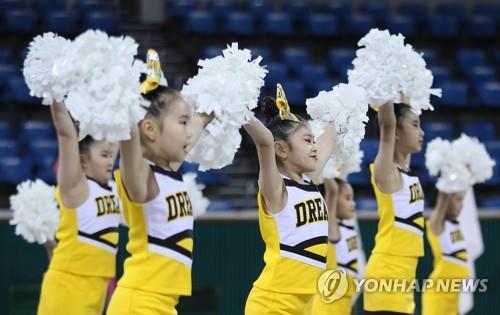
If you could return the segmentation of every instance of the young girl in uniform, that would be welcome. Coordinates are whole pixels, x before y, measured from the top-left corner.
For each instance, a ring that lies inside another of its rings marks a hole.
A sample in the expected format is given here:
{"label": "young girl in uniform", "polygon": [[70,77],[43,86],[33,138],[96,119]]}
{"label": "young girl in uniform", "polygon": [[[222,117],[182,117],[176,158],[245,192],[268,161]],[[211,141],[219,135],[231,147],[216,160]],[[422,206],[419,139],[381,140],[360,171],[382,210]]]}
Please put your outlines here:
{"label": "young girl in uniform", "polygon": [[328,252],[327,261],[328,269],[334,269],[341,268],[346,271],[348,284],[348,290],[341,298],[330,303],[324,303],[318,294],[313,301],[312,314],[324,315],[333,314],[350,314],[352,309],[352,300],[356,293],[355,290],[356,287],[353,279],[358,276],[358,259],[359,251],[356,227],[347,221],[354,218],[355,214],[355,209],[354,192],[351,185],[347,181],[337,178],[336,179],[328,178],[324,180],[325,200],[329,210],[329,214],[333,216],[334,224],[330,224],[329,238],[332,243],[328,246],[333,248]]}
{"label": "young girl in uniform", "polygon": [[[366,266],[365,279],[385,280],[390,279],[394,282],[409,284],[415,277],[418,258],[424,255],[423,242],[423,232],[424,226],[423,217],[424,195],[418,178],[409,166],[411,154],[420,152],[424,134],[420,126],[419,116],[412,112],[409,105],[388,103],[380,107],[378,111],[378,120],[380,131],[380,140],[379,149],[374,164],[370,165],[372,185],[377,199],[379,220],[374,248]],[[396,313],[413,314],[415,306],[412,289],[406,292],[405,288],[388,292],[381,290],[368,290],[364,289],[364,309],[366,314],[392,314]]]}
{"label": "young girl in uniform", "polygon": [[141,92],[150,103],[145,117],[138,125],[132,127],[130,140],[120,142],[120,170],[115,171],[118,193],[123,204],[125,220],[129,227],[129,240],[126,250],[132,255],[125,260],[123,274],[112,297],[107,315],[131,314],[136,315],[167,315],[178,314],[175,308],[180,295],[191,296],[191,273],[193,242],[193,222],[192,207],[182,175],[177,171],[188,151],[200,134],[204,126],[210,122],[211,116],[198,114],[193,116],[191,108],[178,91],[160,84],[161,72],[158,56],[155,51],[148,51],[148,65],[152,74],[141,84]]}
{"label": "young girl in uniform", "polygon": [[443,314],[450,315],[459,315],[459,300],[460,292],[455,292],[439,291],[437,281],[441,279],[467,279],[469,276],[469,271],[467,263],[467,258],[466,243],[457,220],[462,208],[465,192],[461,192],[449,194],[439,191],[436,207],[426,224],[427,230],[427,237],[429,241],[434,258],[434,269],[428,279],[434,284],[424,291],[422,297],[422,303],[423,315]]}
{"label": "young girl in uniform", "polygon": [[112,170],[117,151],[117,146],[106,141],[97,141],[88,136],[79,142],[76,128],[64,104],[55,102],[50,108],[57,135],[59,148],[59,167],[57,175],[58,184],[55,197],[60,209],[60,222],[56,235],[57,242],[48,270],[44,276],[38,310],[38,315],[76,314],[87,315],[102,315],[109,281],[115,275],[115,257],[117,249],[120,214],[119,203],[108,184],[112,177]]}
{"label": "young girl in uniform", "polygon": [[328,239],[328,211],[323,198],[311,180],[317,178],[332,152],[336,133],[334,124],[330,122],[316,143],[311,130],[306,121],[291,113],[282,88],[278,84],[277,99],[265,97],[262,105],[263,113],[268,119],[265,126],[256,119],[243,126],[253,140],[256,146],[260,167],[258,183],[259,187],[258,200],[260,229],[266,248],[264,256],[265,266],[259,278],[255,282],[246,302],[245,315],[288,314],[309,314],[316,289],[316,285],[319,275],[325,270]]}

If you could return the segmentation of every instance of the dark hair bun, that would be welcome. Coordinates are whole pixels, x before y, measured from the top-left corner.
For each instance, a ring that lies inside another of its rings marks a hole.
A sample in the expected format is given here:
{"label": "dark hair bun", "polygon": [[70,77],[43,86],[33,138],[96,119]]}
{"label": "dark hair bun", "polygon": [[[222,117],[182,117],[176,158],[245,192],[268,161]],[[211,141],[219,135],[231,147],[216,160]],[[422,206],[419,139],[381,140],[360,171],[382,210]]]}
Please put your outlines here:
{"label": "dark hair bun", "polygon": [[270,119],[278,115],[279,115],[279,111],[277,107],[276,106],[276,99],[270,96],[265,96],[262,101],[260,107],[261,107],[261,111],[264,115],[266,118]]}

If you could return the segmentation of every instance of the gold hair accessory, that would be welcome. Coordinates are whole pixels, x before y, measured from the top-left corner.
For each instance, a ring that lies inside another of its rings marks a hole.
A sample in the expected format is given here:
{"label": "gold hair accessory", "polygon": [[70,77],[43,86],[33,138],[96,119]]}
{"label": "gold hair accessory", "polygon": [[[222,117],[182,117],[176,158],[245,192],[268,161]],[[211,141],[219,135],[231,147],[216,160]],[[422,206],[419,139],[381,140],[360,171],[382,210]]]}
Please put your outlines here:
{"label": "gold hair accessory", "polygon": [[284,91],[282,86],[278,82],[277,86],[276,99],[276,105],[279,110],[279,115],[282,121],[283,120],[289,120],[299,122],[301,121],[292,113],[291,113],[289,105]]}
{"label": "gold hair accessory", "polygon": [[140,91],[143,95],[156,89],[160,85],[168,86],[166,81],[163,75],[160,62],[158,53],[153,49],[148,49],[147,54],[146,64],[147,70],[147,76],[146,80],[141,83],[140,87]]}

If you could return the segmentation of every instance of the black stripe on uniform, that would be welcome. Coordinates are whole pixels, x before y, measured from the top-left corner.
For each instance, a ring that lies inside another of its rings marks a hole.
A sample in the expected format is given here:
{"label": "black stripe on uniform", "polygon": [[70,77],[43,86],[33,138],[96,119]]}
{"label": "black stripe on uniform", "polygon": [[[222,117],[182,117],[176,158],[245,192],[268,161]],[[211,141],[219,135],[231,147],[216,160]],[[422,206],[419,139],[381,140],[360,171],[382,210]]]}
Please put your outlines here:
{"label": "black stripe on uniform", "polygon": [[322,244],[328,244],[328,239],[325,235],[324,237],[316,237],[305,241],[298,244],[294,246],[290,246],[285,244],[280,243],[280,250],[287,251],[322,263],[326,263],[326,257],[320,255],[315,253],[310,252],[304,249],[312,246]]}
{"label": "black stripe on uniform", "polygon": [[356,273],[359,271],[352,266],[357,263],[357,259],[354,259],[345,264],[338,263],[338,266],[341,267],[348,269],[349,269],[355,273]]}
{"label": "black stripe on uniform", "polygon": [[443,253],[444,256],[453,257],[462,261],[467,262],[467,259],[465,259],[461,257],[457,256],[459,255],[457,254],[466,253],[466,251],[465,249],[461,249],[451,253]]}
{"label": "black stripe on uniform", "polygon": [[302,184],[297,182],[290,179],[284,178],[284,182],[287,187],[295,187],[301,189],[305,191],[314,192],[319,192],[317,186],[316,186],[310,182],[306,183],[308,184]]}
{"label": "black stripe on uniform", "polygon": [[424,228],[413,221],[418,218],[423,217],[423,213],[421,212],[419,212],[407,218],[395,217],[395,221],[409,225],[418,229],[423,232],[424,232]]}
{"label": "black stripe on uniform", "polygon": [[110,232],[114,232],[113,231],[101,232],[111,229],[116,229],[117,232],[118,230],[118,228],[108,228],[92,234],[90,234],[80,231],[78,231],[78,235],[91,239],[98,242],[114,248],[115,249],[117,248],[117,244],[113,244],[113,243],[107,240],[100,238],[100,235]]}
{"label": "black stripe on uniform", "polygon": [[193,230],[188,229],[176,234],[175,234],[170,237],[165,239],[161,239],[148,235],[148,243],[154,244],[163,247],[167,248],[187,257],[192,260],[192,252],[178,245],[177,242],[186,239],[193,239]]}
{"label": "black stripe on uniform", "polygon": [[171,178],[179,181],[183,181],[183,178],[181,173],[179,172],[166,170],[156,165],[152,164],[150,164],[150,166],[153,172],[161,174],[167,176]]}

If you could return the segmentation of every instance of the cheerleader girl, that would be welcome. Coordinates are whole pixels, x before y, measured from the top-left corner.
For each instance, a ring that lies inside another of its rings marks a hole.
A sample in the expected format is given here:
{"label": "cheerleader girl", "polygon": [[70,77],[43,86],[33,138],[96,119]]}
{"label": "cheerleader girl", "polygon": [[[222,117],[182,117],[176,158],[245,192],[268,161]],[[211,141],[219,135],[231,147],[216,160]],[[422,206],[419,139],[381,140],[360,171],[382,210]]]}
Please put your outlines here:
{"label": "cheerleader girl", "polygon": [[181,295],[187,296],[191,295],[191,273],[193,242],[193,220],[192,207],[187,191],[187,186],[177,170],[203,129],[211,120],[211,116],[199,114],[193,116],[191,108],[178,91],[160,84],[162,75],[158,56],[155,51],[149,50],[148,55],[149,76],[141,85],[141,93],[150,103],[145,117],[138,125],[132,127],[130,140],[120,142],[120,170],[115,171],[118,193],[123,203],[125,220],[129,227],[129,240],[126,250],[132,255],[125,260],[123,274],[112,297],[107,313],[111,315],[134,314],[159,314],[166,315],[177,314],[175,307]]}
{"label": "cheerleader girl", "polygon": [[38,310],[38,314],[45,315],[69,314],[98,315],[102,314],[109,280],[115,276],[115,258],[118,240],[118,227],[120,219],[119,203],[108,184],[112,177],[112,170],[117,151],[117,146],[106,141],[97,141],[88,136],[79,141],[76,129],[68,112],[63,103],[54,103],[50,108],[57,135],[59,148],[59,169],[57,175],[58,184],[55,197],[60,209],[60,222],[56,235],[57,242],[48,270],[44,276]]}
{"label": "cheerleader girl", "polygon": [[428,238],[434,258],[434,268],[428,279],[434,283],[431,287],[425,290],[422,296],[423,314],[426,315],[438,314],[455,315],[459,314],[459,292],[449,292],[445,289],[440,291],[438,289],[437,281],[443,279],[466,279],[470,276],[467,261],[466,242],[461,232],[459,223],[457,219],[461,211],[465,192],[454,193],[450,194],[439,191],[436,207],[426,224]]}
{"label": "cheerleader girl", "polygon": [[[387,103],[378,109],[378,120],[380,131],[380,141],[378,153],[374,163],[370,165],[372,185],[377,199],[379,220],[374,248],[366,266],[365,273],[365,278],[380,280],[390,279],[408,284],[415,278],[418,257],[423,256],[423,218],[424,196],[418,177],[409,167],[411,154],[419,152],[422,145],[424,133],[420,127],[420,121],[419,116],[412,112],[408,105]],[[378,313],[390,314],[394,313],[413,314],[415,307],[412,290],[402,290],[391,292],[385,292],[377,290],[364,290],[364,309],[367,314]]]}
{"label": "cheerleader girl", "polygon": [[329,178],[324,180],[325,200],[329,210],[329,214],[335,223],[330,223],[329,236],[331,249],[328,253],[327,260],[328,269],[342,268],[346,271],[348,284],[348,290],[344,296],[330,303],[324,303],[318,294],[313,301],[312,314],[351,314],[352,306],[352,300],[355,295],[355,284],[353,279],[358,276],[358,258],[359,252],[356,227],[349,221],[355,217],[355,209],[354,192],[351,185],[347,181],[337,178]]}
{"label": "cheerleader girl", "polygon": [[326,266],[326,259],[328,239],[328,211],[323,198],[311,180],[317,178],[332,152],[336,133],[334,123],[329,124],[316,143],[308,123],[300,117],[291,113],[282,88],[278,84],[277,99],[265,97],[262,104],[262,110],[267,119],[265,126],[256,119],[243,126],[253,140],[256,146],[260,167],[258,183],[259,187],[258,199],[260,232],[267,247],[264,256],[265,266],[260,276],[255,282],[246,302],[245,315],[285,314],[308,314],[311,310],[312,301],[316,291],[317,279]]}

